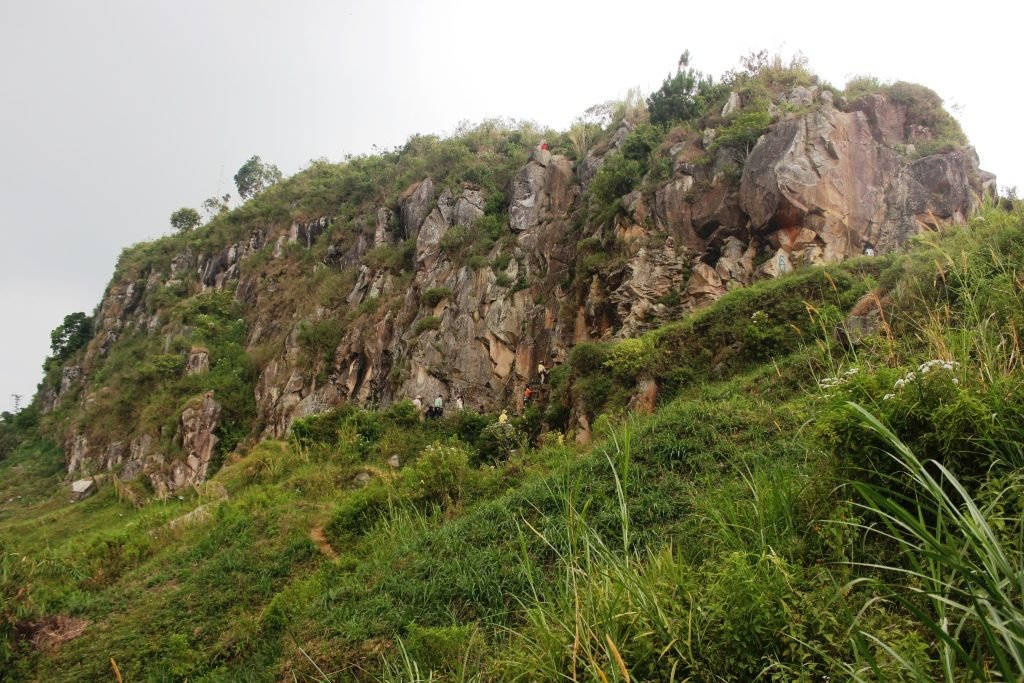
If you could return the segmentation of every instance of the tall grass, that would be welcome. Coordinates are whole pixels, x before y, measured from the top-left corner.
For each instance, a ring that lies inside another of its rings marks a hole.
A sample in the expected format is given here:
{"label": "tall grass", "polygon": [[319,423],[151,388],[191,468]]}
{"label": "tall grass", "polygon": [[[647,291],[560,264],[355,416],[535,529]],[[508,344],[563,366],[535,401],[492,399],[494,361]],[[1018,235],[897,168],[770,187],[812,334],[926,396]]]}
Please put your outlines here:
{"label": "tall grass", "polygon": [[[1024,542],[1018,522],[1016,535],[998,532],[1004,521],[995,514],[1003,500],[1021,494],[1021,482],[1008,484],[985,505],[980,505],[948,469],[934,460],[922,461],[887,427],[859,405],[850,405],[864,425],[888,443],[904,484],[897,490],[882,485],[854,482],[853,487],[863,500],[860,507],[882,523],[878,525],[858,524],[863,531],[896,544],[906,564],[863,564],[866,568],[904,577],[904,587],[895,589],[876,584],[916,618],[934,640],[935,653],[943,681],[989,680],[1020,681],[1024,675]],[[879,664],[866,645],[868,640],[878,646],[915,680],[933,680],[934,672],[900,653],[897,648],[868,633],[861,633],[857,649],[863,667],[849,671],[858,680],[865,680],[865,670],[880,676]],[[903,493],[908,482],[910,493]]]}

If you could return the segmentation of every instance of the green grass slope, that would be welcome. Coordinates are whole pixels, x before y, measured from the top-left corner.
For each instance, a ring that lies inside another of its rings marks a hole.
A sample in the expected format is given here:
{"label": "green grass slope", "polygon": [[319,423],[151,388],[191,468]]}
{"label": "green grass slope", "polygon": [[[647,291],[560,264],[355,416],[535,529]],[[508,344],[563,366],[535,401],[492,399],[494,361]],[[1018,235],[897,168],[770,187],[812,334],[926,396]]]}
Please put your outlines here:
{"label": "green grass slope", "polygon": [[[1020,349],[1024,288],[1024,211],[988,208],[964,230],[920,238],[908,255],[803,271],[730,294],[708,309],[627,343],[582,346],[556,375],[546,403],[505,425],[470,412],[423,424],[408,403],[377,412],[345,408],[299,422],[290,442],[263,442],[188,496],[138,507],[121,487],[104,480],[97,496],[70,505],[57,451],[30,440],[0,464],[0,678],[8,680],[296,681],[685,680],[1018,680],[1024,672],[1024,406]],[[534,434],[543,414],[557,412],[578,395],[586,396],[598,437],[589,447],[566,443],[557,433]],[[659,406],[651,415],[629,412],[628,399],[646,377],[659,381]],[[851,345],[846,314],[879,310],[871,331]]]}

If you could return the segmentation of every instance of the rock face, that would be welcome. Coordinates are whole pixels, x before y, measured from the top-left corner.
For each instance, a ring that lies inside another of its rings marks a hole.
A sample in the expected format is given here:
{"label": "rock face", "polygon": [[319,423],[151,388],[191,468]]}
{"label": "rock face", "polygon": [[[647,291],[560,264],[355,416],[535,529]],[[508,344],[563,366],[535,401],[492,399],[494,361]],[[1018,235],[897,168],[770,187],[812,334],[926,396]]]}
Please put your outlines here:
{"label": "rock face", "polygon": [[186,373],[190,375],[207,373],[210,367],[209,350],[202,348],[194,348],[189,354],[186,366]]}
{"label": "rock face", "polygon": [[972,191],[981,194],[976,160],[971,152],[953,152],[909,162],[887,145],[906,142],[903,111],[877,95],[848,113],[825,105],[812,113],[777,124],[757,143],[744,168],[739,193],[742,208],[748,216],[753,233],[785,252],[787,259],[809,264],[834,262],[871,248],[877,252],[893,250],[923,230],[938,228],[937,220],[960,224],[974,208]]}
{"label": "rock face", "polygon": [[213,392],[207,392],[198,404],[186,408],[181,415],[179,430],[183,448],[186,454],[184,471],[175,468],[174,488],[178,489],[204,481],[215,452],[215,448],[219,439],[215,434],[220,421],[221,406],[213,397]]}
{"label": "rock face", "polygon": [[[716,300],[729,290],[810,266],[900,248],[914,234],[965,221],[984,187],[994,185],[970,148],[911,160],[900,151],[930,139],[931,132],[914,122],[904,106],[875,95],[838,110],[828,92],[798,87],[773,104],[778,118],[747,154],[714,143],[715,131],[691,135],[671,145],[669,177],[622,197],[617,215],[592,224],[585,189],[611,151],[622,148],[633,127],[626,123],[578,163],[539,147],[502,191],[507,198],[508,232],[472,262],[464,257],[492,198],[478,185],[422,178],[392,200],[375,199],[363,216],[306,215],[274,225],[241,226],[229,244],[188,248],[111,282],[94,321],[95,337],[85,352],[64,367],[58,383],[43,388],[43,406],[49,411],[74,401],[83,412],[107,390],[89,383],[117,343],[142,335],[159,340],[164,356],[179,354],[183,373],[200,386],[216,369],[217,353],[180,343],[195,331],[168,315],[165,303],[208,291],[233,296],[240,308],[246,350],[254,364],[255,436],[284,437],[294,420],[346,402],[376,406],[419,395],[430,401],[439,393],[448,404],[461,392],[469,409],[494,410],[515,405],[527,383],[537,383],[536,365],[564,362],[572,345],[582,341],[630,337]],[[113,472],[125,480],[144,476],[158,496],[170,495],[207,478],[215,459],[224,409],[209,391],[189,403],[174,426],[117,434],[81,428],[72,417],[62,433],[69,473]],[[633,399],[636,410],[651,410],[658,392],[655,379],[647,379]],[[578,440],[589,438],[590,418],[577,410],[570,419]],[[723,117],[737,113],[743,103],[737,94],[726,102]],[[788,104],[807,113],[782,114]]]}

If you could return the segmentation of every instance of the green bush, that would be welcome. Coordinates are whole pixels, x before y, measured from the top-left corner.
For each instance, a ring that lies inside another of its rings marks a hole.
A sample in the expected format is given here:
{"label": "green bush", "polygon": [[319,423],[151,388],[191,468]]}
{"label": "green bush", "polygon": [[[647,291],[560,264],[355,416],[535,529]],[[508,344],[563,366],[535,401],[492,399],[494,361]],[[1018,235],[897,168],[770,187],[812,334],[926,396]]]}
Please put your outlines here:
{"label": "green bush", "polygon": [[909,447],[940,463],[972,488],[985,478],[993,466],[1008,467],[1024,465],[1024,462],[1007,462],[1001,456],[999,445],[1018,440],[1018,417],[1024,407],[1015,400],[1006,400],[1006,385],[1000,382],[989,388],[972,384],[956,362],[932,360],[919,365],[916,369],[897,374],[892,371],[861,373],[849,378],[827,378],[821,382],[832,394],[816,428],[822,439],[854,477],[876,482],[886,482],[900,471],[900,464],[889,455],[888,444],[849,419],[846,401],[871,405],[879,418]]}
{"label": "green bush", "polygon": [[17,660],[27,654],[28,644],[20,635],[27,627],[31,619],[36,616],[38,608],[33,604],[31,586],[32,576],[37,566],[28,558],[10,551],[4,544],[0,542],[0,667],[13,674]]}
{"label": "green bush", "polygon": [[440,248],[452,258],[458,258],[469,245],[471,237],[469,229],[463,226],[456,225],[449,228],[440,239]]}
{"label": "green bush", "polygon": [[135,369],[142,381],[164,381],[180,376],[185,366],[185,358],[180,354],[160,354],[152,357],[147,361],[137,364]]}
{"label": "green bush", "polygon": [[425,306],[431,308],[435,307],[443,300],[451,297],[452,291],[450,287],[443,286],[441,287],[433,287],[428,289],[421,294],[421,303]]}
{"label": "green bush", "polygon": [[414,427],[418,426],[420,419],[420,414],[413,403],[410,400],[406,399],[392,404],[384,410],[383,415],[386,420],[399,427],[406,428]]}
{"label": "green bush", "polygon": [[715,138],[715,145],[735,148],[743,151],[748,154],[755,144],[760,136],[766,132],[771,123],[771,116],[765,111],[744,111],[734,116],[724,128],[719,130]]}
{"label": "green bush", "polygon": [[638,125],[623,142],[622,152],[624,159],[642,162],[646,162],[650,156],[661,144],[665,136],[665,128],[649,123]]}
{"label": "green bush", "polygon": [[471,478],[471,470],[469,464],[470,454],[462,445],[433,443],[422,450],[414,464],[403,471],[401,490],[410,500],[419,505],[428,508],[435,505],[444,508],[448,508],[460,502],[466,494]]}
{"label": "green bush", "polygon": [[476,450],[475,464],[494,464],[505,461],[514,453],[519,451],[527,445],[527,436],[519,429],[510,423],[502,423],[494,421],[480,430],[479,435],[475,442]]}
{"label": "green bush", "polygon": [[653,369],[654,353],[653,339],[649,336],[634,338],[624,339],[612,345],[605,361],[601,364],[607,368],[618,378],[632,381]]}
{"label": "green bush", "polygon": [[290,429],[291,441],[302,447],[321,446],[331,446],[337,442],[339,429],[347,418],[355,409],[350,406],[342,406],[325,412],[300,418],[293,421]]}
{"label": "green bush", "polygon": [[356,317],[369,315],[375,312],[379,309],[381,301],[380,297],[376,296],[370,296],[360,303],[353,313]]}
{"label": "green bush", "polygon": [[588,191],[601,208],[608,206],[630,192],[637,187],[644,174],[645,169],[643,163],[634,159],[628,159],[620,152],[613,152],[606,156],[603,163],[588,187]]}
{"label": "green bush", "polygon": [[579,374],[588,374],[600,370],[609,358],[611,348],[606,344],[595,342],[580,342],[571,349],[569,358],[570,364],[574,371]]}
{"label": "green bush", "polygon": [[708,102],[714,99],[717,94],[713,78],[689,67],[690,52],[686,50],[680,58],[676,73],[667,77],[660,88],[648,96],[647,103],[651,122],[657,124],[671,123],[677,121],[689,121],[697,118],[704,113]]}
{"label": "green bush", "polygon": [[341,320],[330,318],[321,321],[301,323],[297,337],[298,344],[308,355],[311,360],[316,363],[330,363],[333,359],[334,354],[345,332],[345,329]]}
{"label": "green bush", "polygon": [[385,244],[370,251],[363,258],[364,263],[372,268],[383,268],[395,273],[400,273],[414,270],[414,264],[416,246],[415,239],[408,239],[398,244]]}
{"label": "green bush", "polygon": [[432,316],[426,316],[418,320],[414,325],[412,329],[413,336],[419,336],[424,332],[430,330],[435,330],[439,328],[441,324],[441,319],[438,317],[430,315]]}

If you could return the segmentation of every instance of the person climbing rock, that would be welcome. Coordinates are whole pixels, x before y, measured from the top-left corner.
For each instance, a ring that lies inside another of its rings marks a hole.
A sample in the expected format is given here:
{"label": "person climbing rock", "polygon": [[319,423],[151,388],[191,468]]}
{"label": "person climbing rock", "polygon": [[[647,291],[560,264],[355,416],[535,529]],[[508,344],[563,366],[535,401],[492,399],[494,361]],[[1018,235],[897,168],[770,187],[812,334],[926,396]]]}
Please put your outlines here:
{"label": "person climbing rock", "polygon": [[498,424],[507,424],[508,420],[507,410],[503,409],[501,413],[498,418]]}
{"label": "person climbing rock", "polygon": [[463,394],[460,391],[456,396],[456,404],[457,410],[461,412],[465,409],[465,403]]}
{"label": "person climbing rock", "polygon": [[418,412],[423,410],[422,395],[416,395],[412,402]]}
{"label": "person climbing rock", "polygon": [[548,370],[542,360],[541,362],[538,363],[537,370],[538,375],[540,384],[543,385],[546,383],[548,375]]}
{"label": "person climbing rock", "polygon": [[443,399],[440,393],[438,393],[435,398],[433,404],[433,417],[440,418],[443,414]]}
{"label": "person climbing rock", "polygon": [[529,406],[532,400],[533,392],[531,385],[527,385],[524,391],[523,398],[523,405],[524,409]]}

